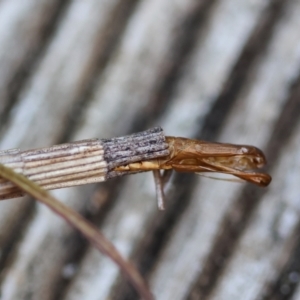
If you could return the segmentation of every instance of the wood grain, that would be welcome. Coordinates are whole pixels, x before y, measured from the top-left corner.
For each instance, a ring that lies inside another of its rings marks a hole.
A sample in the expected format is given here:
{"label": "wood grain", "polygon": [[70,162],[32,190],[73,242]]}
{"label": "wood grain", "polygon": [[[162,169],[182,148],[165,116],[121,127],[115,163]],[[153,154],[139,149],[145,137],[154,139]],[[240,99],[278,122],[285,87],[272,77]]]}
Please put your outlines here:
{"label": "wood grain", "polygon": [[[157,211],[152,174],[141,174],[105,183],[54,191],[55,196],[93,221],[117,247],[124,256],[130,258],[147,278],[157,299],[299,299],[299,247],[300,201],[299,185],[300,45],[300,0],[244,0],[133,0],[37,1],[26,1],[17,7],[15,1],[1,0],[0,5],[0,113],[1,118],[0,149],[20,148],[29,149],[92,138],[110,138],[144,130],[160,124],[167,135],[206,139],[212,141],[254,145],[265,150],[269,160],[268,169],[274,178],[268,189],[183,175],[175,176],[167,192],[167,207],[164,213]],[[2,299],[137,299],[114,265],[91,248],[62,221],[32,200],[26,198],[0,202],[0,282]]]}

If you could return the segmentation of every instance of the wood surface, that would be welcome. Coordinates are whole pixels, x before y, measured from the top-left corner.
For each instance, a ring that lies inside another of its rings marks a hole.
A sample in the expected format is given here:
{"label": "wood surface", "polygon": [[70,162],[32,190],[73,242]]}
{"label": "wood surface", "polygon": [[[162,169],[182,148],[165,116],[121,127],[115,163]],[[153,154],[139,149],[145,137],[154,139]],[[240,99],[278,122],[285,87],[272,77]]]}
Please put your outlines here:
{"label": "wood surface", "polygon": [[[300,187],[300,0],[62,0],[0,0],[0,150],[15,148],[30,149],[90,138],[109,138],[136,132],[161,125],[167,135],[204,139],[212,141],[254,145],[264,150],[268,161],[268,170],[274,178],[269,188],[263,189],[256,186],[213,180],[192,175],[180,174],[175,176],[167,191],[167,209],[163,212],[157,210],[152,174],[138,174],[104,183],[58,190],[52,193],[62,201],[95,223],[123,254],[135,263],[147,280],[157,300],[201,299],[212,300],[300,299]],[[1,300],[28,299],[50,300],[138,299],[135,293],[110,260],[97,252],[76,232],[46,208],[25,197],[0,202],[0,278]]]}

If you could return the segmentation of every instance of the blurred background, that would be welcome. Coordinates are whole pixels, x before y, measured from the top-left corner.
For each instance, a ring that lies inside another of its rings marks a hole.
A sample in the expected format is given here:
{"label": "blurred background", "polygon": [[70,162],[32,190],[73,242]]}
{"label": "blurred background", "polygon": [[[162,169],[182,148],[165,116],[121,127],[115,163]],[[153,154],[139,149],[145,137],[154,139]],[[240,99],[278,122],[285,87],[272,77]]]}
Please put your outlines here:
{"label": "blurred background", "polygon": [[[167,211],[158,212],[152,174],[145,173],[112,180],[108,182],[54,191],[54,195],[95,223],[116,246],[125,257],[133,261],[148,282],[157,300],[196,299],[300,299],[300,188],[300,0],[36,0],[0,0],[0,149],[20,148],[28,149],[95,137],[108,138],[140,131],[159,125],[170,135],[257,146],[264,150],[269,161],[267,170],[274,177],[270,187],[264,189],[253,185],[225,182],[184,174],[174,176],[167,192]],[[76,232],[46,208],[25,197],[0,202],[0,299],[61,299],[66,300],[139,299],[112,261],[97,252]]]}

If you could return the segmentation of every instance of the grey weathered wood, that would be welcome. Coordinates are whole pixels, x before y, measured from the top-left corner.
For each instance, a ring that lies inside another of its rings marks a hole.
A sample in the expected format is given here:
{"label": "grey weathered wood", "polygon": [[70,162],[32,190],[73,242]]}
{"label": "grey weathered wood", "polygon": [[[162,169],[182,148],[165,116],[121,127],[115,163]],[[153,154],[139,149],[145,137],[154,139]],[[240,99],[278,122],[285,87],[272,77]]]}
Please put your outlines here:
{"label": "grey weathered wood", "polygon": [[46,33],[50,31],[59,11],[63,8],[63,1],[51,0],[30,0],[21,2],[17,0],[5,0],[0,2],[0,75],[1,79],[0,84],[0,113],[1,119],[5,118],[5,111],[6,107],[11,105],[11,102],[15,101],[16,91],[20,87],[25,76],[37,57],[45,46],[47,34]]}
{"label": "grey weathered wood", "polygon": [[[182,299],[189,294],[189,290],[200,272],[202,271],[201,266],[205,267],[205,260],[212,248],[214,241],[218,236],[222,222],[228,211],[234,211],[236,198],[241,194],[242,185],[229,185],[225,182],[201,180],[193,195],[191,204],[178,225],[172,238],[164,252],[160,262],[152,276],[152,286],[156,295],[159,295],[158,299]],[[250,141],[262,148],[266,148],[266,142],[271,133],[272,127],[279,114],[294,75],[300,66],[298,53],[296,49],[299,47],[299,39],[295,37],[299,20],[295,9],[291,8],[290,12],[295,11],[289,18],[285,18],[277,25],[280,29],[274,37],[265,56],[261,58],[253,72],[253,78],[241,93],[240,105],[233,108],[225,127],[219,139],[221,141],[232,141],[233,137],[237,143],[243,143]],[[251,270],[247,269],[244,280],[245,284],[242,289],[237,289],[237,284],[233,279],[224,286],[233,294],[220,293],[213,299],[234,299],[240,296],[244,299],[256,299],[258,295],[252,297],[254,285],[249,284],[248,274]],[[243,268],[243,264],[240,260],[236,265],[236,273],[240,276],[239,268]],[[290,43],[296,43],[288,48],[281,46],[287,44],[287,37]],[[177,284],[184,274],[185,284]],[[184,244],[183,239],[189,234],[189,239]],[[258,245],[252,241],[253,248],[257,249]],[[254,280],[263,284],[254,274]],[[286,34],[287,30],[291,30],[290,35]],[[176,261],[171,260],[176,254]],[[262,291],[257,287],[258,294]],[[280,68],[281,72],[274,72]],[[249,246],[247,252],[252,251]],[[240,112],[247,111],[246,115]],[[270,259],[265,255],[265,260]],[[238,278],[240,283],[243,278]],[[278,61],[276,57],[282,57]],[[195,265],[195,261],[201,262]],[[262,261],[260,266],[264,268]]]}
{"label": "grey weathered wood", "polygon": [[[231,298],[256,299],[266,294],[266,299],[278,299],[283,295],[288,298],[298,285],[299,235],[299,140],[300,83],[299,28],[300,0],[239,1],[235,0],[139,0],[106,1],[87,0],[66,2],[61,6],[55,1],[49,2],[55,14],[47,17],[52,31],[37,47],[38,54],[14,92],[14,106],[5,110],[0,141],[0,149],[19,148],[28,149],[95,137],[106,138],[123,135],[160,125],[167,135],[204,138],[224,142],[252,144],[267,150],[274,182],[265,190],[237,184],[177,175],[167,191],[166,212],[157,211],[152,174],[133,175],[120,181],[59,190],[54,192],[61,201],[94,219],[97,225],[114,243],[124,256],[133,260],[146,274],[157,299],[227,299]],[[66,224],[39,205],[34,208],[27,198],[0,202],[1,294],[3,299],[107,299],[135,299],[114,265],[80,240]],[[33,15],[41,16],[34,6],[22,14],[21,7],[11,15],[11,25],[23,20],[28,27],[8,26],[0,32],[0,41],[20,41],[16,61],[24,61],[34,45],[26,42],[26,36],[39,37],[46,27],[37,21],[35,31],[26,31],[34,22]],[[0,95],[5,94],[6,83],[18,72],[20,63],[13,64],[15,55],[9,43],[0,42],[0,53],[6,53],[7,76],[0,76]],[[5,6],[14,1],[2,0],[0,4],[0,16],[5,13]],[[294,107],[288,117],[283,115],[288,106]],[[299,287],[293,298],[299,297]]]}

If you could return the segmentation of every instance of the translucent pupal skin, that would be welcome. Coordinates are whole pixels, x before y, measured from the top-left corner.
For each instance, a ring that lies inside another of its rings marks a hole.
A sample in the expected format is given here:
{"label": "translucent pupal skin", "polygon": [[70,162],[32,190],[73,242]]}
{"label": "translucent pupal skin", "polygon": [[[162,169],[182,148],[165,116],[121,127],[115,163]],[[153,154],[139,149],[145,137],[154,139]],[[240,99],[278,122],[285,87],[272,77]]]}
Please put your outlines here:
{"label": "translucent pupal skin", "polygon": [[260,186],[267,186],[271,181],[271,176],[265,173],[259,173],[252,170],[263,167],[266,163],[266,159],[262,151],[254,146],[244,145],[239,145],[220,143],[213,143],[200,140],[196,140],[178,137],[165,137],[169,147],[170,154],[162,158],[134,163],[119,167],[114,170],[119,171],[142,171],[165,170],[172,169],[179,172],[192,172],[196,173],[203,172],[213,172],[230,174]]}

